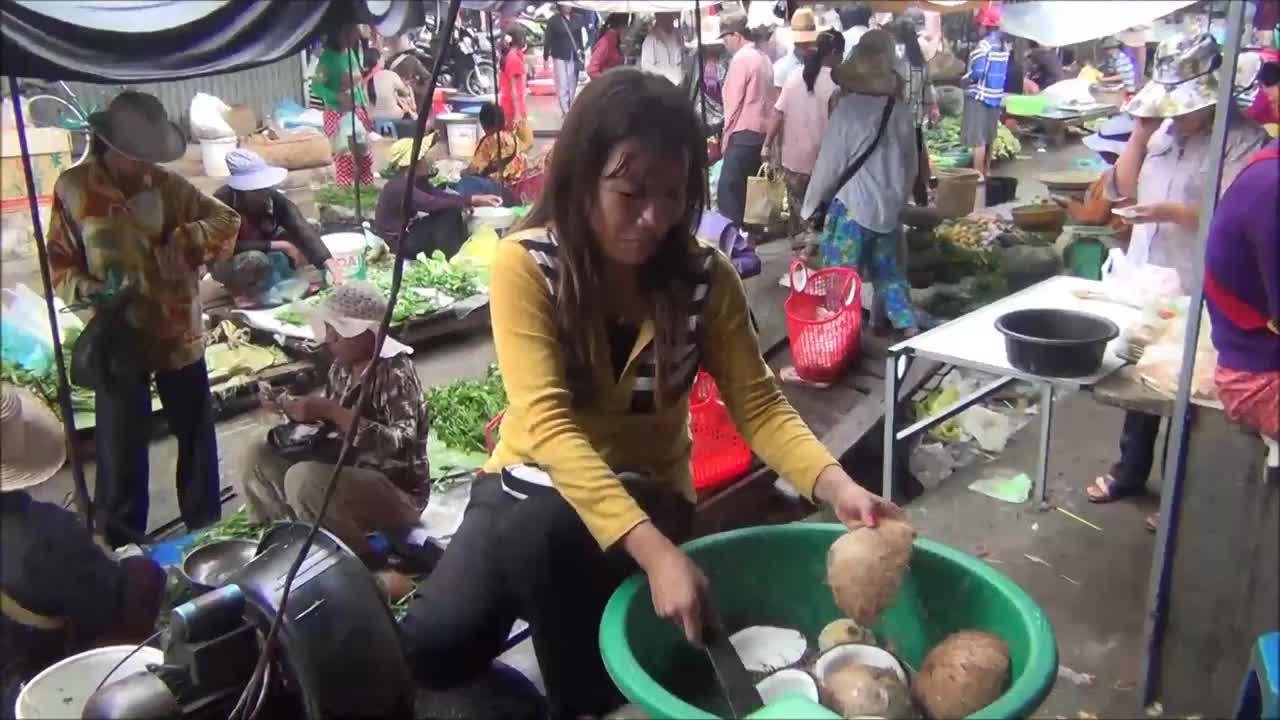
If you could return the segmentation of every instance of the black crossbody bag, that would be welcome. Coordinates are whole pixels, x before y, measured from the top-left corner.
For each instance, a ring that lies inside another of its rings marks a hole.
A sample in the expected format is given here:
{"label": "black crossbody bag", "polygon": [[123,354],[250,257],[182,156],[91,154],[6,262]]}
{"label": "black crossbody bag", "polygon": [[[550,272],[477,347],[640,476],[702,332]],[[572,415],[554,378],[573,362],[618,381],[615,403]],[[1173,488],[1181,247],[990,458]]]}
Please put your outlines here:
{"label": "black crossbody bag", "polygon": [[842,174],[830,193],[818,206],[810,220],[812,227],[816,230],[821,231],[825,224],[825,220],[830,204],[839,192],[856,174],[874,151],[880,142],[888,123],[896,101],[896,97],[890,96],[887,100],[877,130],[876,134],[871,143],[862,154],[851,163]]}

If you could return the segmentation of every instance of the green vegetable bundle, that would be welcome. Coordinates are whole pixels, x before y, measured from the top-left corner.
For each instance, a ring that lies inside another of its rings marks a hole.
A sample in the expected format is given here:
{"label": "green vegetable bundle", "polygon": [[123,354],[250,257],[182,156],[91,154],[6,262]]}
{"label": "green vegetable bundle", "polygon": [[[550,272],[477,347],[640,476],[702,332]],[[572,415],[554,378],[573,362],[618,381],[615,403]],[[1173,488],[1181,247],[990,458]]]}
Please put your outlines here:
{"label": "green vegetable bundle", "polygon": [[934,155],[952,153],[966,149],[961,140],[961,124],[959,118],[951,117],[944,117],[933,127],[925,130],[925,137],[926,147],[929,152]]}
{"label": "green vegetable bundle", "polygon": [[[335,185],[327,185],[317,189],[315,193],[316,202],[321,204],[342,206],[355,209],[356,204],[356,187],[342,187]],[[379,190],[374,187],[362,185],[360,189],[359,196],[361,210],[371,213],[376,207]]]}
{"label": "green vegetable bundle", "polygon": [[996,136],[992,143],[991,154],[992,160],[1002,160],[1015,158],[1021,151],[1021,144],[1017,137],[1001,123],[997,128]]}
{"label": "green vegetable bundle", "polygon": [[464,451],[485,452],[484,428],[490,419],[505,409],[507,405],[507,397],[496,365],[492,365],[484,378],[477,380],[461,380],[443,386],[428,388],[425,393],[431,419],[432,432],[448,447]]}
{"label": "green vegetable bundle", "polygon": [[[51,408],[55,414],[61,417],[61,411],[58,400],[58,382],[56,366],[51,362],[50,367],[43,372],[33,371],[6,361],[0,363],[0,381],[23,387],[33,392]],[[71,398],[73,411],[92,411],[95,406],[95,396],[92,390],[71,385]],[[69,365],[72,351],[80,334],[80,330],[67,331],[62,340],[63,361]]]}

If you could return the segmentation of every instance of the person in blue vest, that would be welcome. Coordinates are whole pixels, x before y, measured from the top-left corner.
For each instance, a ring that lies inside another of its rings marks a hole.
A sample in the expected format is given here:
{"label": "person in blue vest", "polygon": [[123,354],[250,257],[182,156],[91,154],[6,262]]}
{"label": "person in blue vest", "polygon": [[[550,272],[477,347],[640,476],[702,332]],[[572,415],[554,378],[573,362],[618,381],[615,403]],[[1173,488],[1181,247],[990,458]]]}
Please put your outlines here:
{"label": "person in blue vest", "polygon": [[973,166],[985,180],[990,168],[989,148],[995,137],[1000,117],[1010,59],[1010,47],[999,28],[1002,14],[998,6],[986,5],[978,12],[975,19],[982,37],[977,47],[970,55],[965,79],[967,83],[962,118],[961,141],[973,151]]}

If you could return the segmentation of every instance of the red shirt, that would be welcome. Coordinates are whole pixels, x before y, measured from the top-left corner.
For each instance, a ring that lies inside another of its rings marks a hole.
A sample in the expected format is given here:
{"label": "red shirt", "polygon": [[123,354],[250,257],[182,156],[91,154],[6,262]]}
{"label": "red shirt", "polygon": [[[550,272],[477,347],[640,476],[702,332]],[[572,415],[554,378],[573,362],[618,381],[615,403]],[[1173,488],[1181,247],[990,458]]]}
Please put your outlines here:
{"label": "red shirt", "polygon": [[523,51],[519,48],[511,48],[507,53],[503,63],[499,80],[500,86],[500,103],[506,118],[506,125],[508,129],[512,128],[516,122],[527,116],[526,103],[526,68]]}
{"label": "red shirt", "polygon": [[621,49],[621,39],[620,34],[617,30],[609,29],[603,34],[593,49],[586,69],[589,77],[594,79],[606,71],[623,63],[624,59]]}

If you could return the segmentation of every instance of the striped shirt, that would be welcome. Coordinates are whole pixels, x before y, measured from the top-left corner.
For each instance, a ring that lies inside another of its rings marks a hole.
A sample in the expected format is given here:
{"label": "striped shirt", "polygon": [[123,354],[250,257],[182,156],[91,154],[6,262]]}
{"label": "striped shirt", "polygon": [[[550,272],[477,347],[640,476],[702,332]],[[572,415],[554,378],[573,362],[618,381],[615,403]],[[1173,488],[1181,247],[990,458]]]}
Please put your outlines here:
{"label": "striped shirt", "polygon": [[1009,48],[1000,32],[996,31],[989,34],[980,41],[977,48],[970,54],[967,77],[970,82],[965,94],[989,106],[996,107],[1001,105],[1005,93],[1004,88],[1009,66],[1010,54]]}
{"label": "striped shirt", "polygon": [[1104,77],[1117,76],[1121,78],[1125,91],[1132,92],[1136,90],[1136,68],[1133,60],[1125,50],[1117,48],[1108,54],[1103,67]]}

